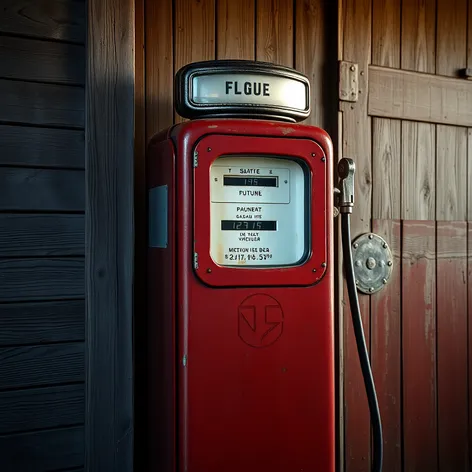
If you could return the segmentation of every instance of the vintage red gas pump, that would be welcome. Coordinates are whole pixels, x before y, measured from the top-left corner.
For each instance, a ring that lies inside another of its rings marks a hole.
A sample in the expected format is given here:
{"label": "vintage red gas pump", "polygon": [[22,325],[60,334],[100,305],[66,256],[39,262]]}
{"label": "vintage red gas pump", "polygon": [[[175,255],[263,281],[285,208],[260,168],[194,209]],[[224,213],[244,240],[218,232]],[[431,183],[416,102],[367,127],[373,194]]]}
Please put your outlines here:
{"label": "vintage red gas pump", "polygon": [[[333,221],[334,217],[333,150],[329,135],[321,129],[296,123],[310,114],[310,84],[306,77],[289,68],[248,61],[216,61],[190,64],[179,71],[175,80],[175,105],[180,115],[191,120],[162,131],[150,141],[147,154],[149,221],[148,283],[149,299],[149,471],[227,472],[298,471],[335,472],[335,394]],[[344,181],[338,193],[346,196],[352,183],[351,161],[343,160]],[[342,212],[349,214],[353,202],[350,196],[339,203]]]}

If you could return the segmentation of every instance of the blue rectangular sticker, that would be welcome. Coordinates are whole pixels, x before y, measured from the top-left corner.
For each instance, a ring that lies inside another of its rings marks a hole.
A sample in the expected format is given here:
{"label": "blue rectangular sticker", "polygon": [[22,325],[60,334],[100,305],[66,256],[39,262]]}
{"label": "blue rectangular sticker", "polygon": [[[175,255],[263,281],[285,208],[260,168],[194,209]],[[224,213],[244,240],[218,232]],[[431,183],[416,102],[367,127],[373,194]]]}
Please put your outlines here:
{"label": "blue rectangular sticker", "polygon": [[168,242],[168,185],[163,185],[149,189],[148,201],[149,199],[149,247],[162,248],[167,248]]}

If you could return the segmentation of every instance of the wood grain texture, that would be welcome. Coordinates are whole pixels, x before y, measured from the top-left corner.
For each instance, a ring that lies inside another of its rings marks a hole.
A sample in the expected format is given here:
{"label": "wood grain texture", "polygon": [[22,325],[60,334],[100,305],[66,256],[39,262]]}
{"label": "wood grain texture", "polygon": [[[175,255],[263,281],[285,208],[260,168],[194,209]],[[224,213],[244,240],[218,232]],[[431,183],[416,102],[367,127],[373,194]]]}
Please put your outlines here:
{"label": "wood grain texture", "polygon": [[467,66],[468,68],[472,68],[472,0],[468,0],[468,22],[467,43]]}
{"label": "wood grain texture", "polygon": [[46,259],[40,258],[36,259],[0,259],[0,281],[2,288],[0,292],[0,302],[27,301],[61,299],[80,298],[84,297],[84,258],[50,258]]}
{"label": "wood grain texture", "polygon": [[62,386],[9,391],[0,393],[0,415],[2,419],[0,426],[0,434],[10,434],[25,431],[63,427],[84,423],[84,384]]}
{"label": "wood grain texture", "polygon": [[296,0],[295,5],[296,9],[295,16],[295,68],[306,75],[310,81],[311,103],[312,111],[305,123],[329,129],[338,117],[331,118],[328,114],[330,108],[329,103],[334,103],[337,91],[331,86],[335,85],[329,76],[333,69],[330,62],[335,60],[335,52],[327,38],[328,32],[327,24],[336,20],[328,1],[322,0]]}
{"label": "wood grain texture", "polygon": [[84,85],[85,77],[85,51],[84,46],[50,41],[0,36],[0,77],[13,79],[73,85]]}
{"label": "wood grain texture", "polygon": [[0,324],[2,328],[0,332],[0,346],[8,346],[26,344],[84,341],[85,335],[85,300],[66,300],[62,301],[0,304]]}
{"label": "wood grain texture", "polygon": [[86,258],[85,279],[86,301],[86,344],[85,469],[89,472],[112,470],[118,472],[131,472],[133,468],[133,388],[134,384],[133,361],[133,285],[134,263],[134,169],[135,29],[134,0],[88,0],[86,98],[87,133],[86,148]]}
{"label": "wood grain texture", "polygon": [[467,53],[467,0],[437,0],[437,18],[436,41],[436,73],[441,75],[450,76],[458,76],[459,70],[466,67]]}
{"label": "wood grain texture", "polygon": [[65,343],[35,346],[0,348],[0,389],[11,389],[63,383],[84,382],[84,343]]}
{"label": "wood grain texture", "polygon": [[472,220],[472,128],[467,129],[468,140],[467,163],[468,176],[467,191],[467,213],[468,215],[467,220]]}
{"label": "wood grain texture", "polygon": [[41,214],[12,214],[0,214],[0,257],[23,256],[84,256],[85,251],[84,230],[84,216],[77,214],[51,214],[47,215]]}
{"label": "wood grain texture", "polygon": [[435,220],[436,211],[436,128],[433,124],[402,121],[402,158],[401,167],[402,171],[401,182],[402,205],[401,212],[402,219],[411,220]]}
{"label": "wood grain texture", "polygon": [[[145,12],[145,58],[146,142],[157,132],[172,125],[174,120],[174,114],[173,93],[168,92],[173,90],[174,70],[174,58],[173,39],[175,35],[172,27],[173,23],[173,0],[160,0],[159,2],[153,1],[146,1]],[[176,46],[181,55],[185,52],[185,47]],[[185,6],[181,3],[176,4],[176,8]],[[179,63],[176,68],[185,64]],[[185,61],[185,57],[180,60]]]}
{"label": "wood grain texture", "polygon": [[410,221],[403,221],[402,246],[402,340],[403,370],[403,459],[405,472],[427,471],[434,472],[438,471],[437,456],[438,452],[437,435],[437,414],[436,391],[437,386],[436,365],[436,278],[435,223],[430,221]]}
{"label": "wood grain texture", "polygon": [[[467,301],[468,305],[467,309],[468,325],[468,330],[467,334],[468,338],[468,398],[469,407],[468,412],[469,436],[468,441],[469,451],[472,451],[472,408],[470,407],[472,404],[472,348],[471,350],[472,342],[472,222],[468,221],[467,225],[467,281],[468,297]],[[472,458],[469,458],[469,469],[472,464]]]}
{"label": "wood grain texture", "polygon": [[75,128],[84,128],[84,92],[82,88],[59,85],[46,84],[0,79],[0,122],[9,124],[14,123]]}
{"label": "wood grain texture", "polygon": [[217,46],[216,59],[241,59],[254,60],[255,52],[255,10],[256,0],[216,0],[216,8],[217,16],[216,20],[217,32]]}
{"label": "wood grain texture", "polygon": [[467,129],[467,191],[467,219],[468,221],[472,220],[472,128]]}
{"label": "wood grain texture", "polygon": [[41,128],[18,126],[0,125],[0,165],[18,166],[84,169],[84,132],[80,130],[69,130]]}
{"label": "wood grain texture", "polygon": [[409,70],[434,74],[436,69],[436,53],[435,49],[436,29],[436,0],[402,0],[402,21],[401,44],[401,68]]}
{"label": "wood grain texture", "polygon": [[256,15],[256,60],[293,67],[293,21],[294,17],[293,4],[293,0],[257,0]]}
{"label": "wood grain texture", "polygon": [[[84,429],[81,425],[76,427],[19,434],[0,437],[0,452],[2,468],[2,472],[34,471],[55,471],[83,466]],[[31,468],[34,463],[34,469]]]}
{"label": "wood grain texture", "polygon": [[[174,43],[175,47],[174,56],[174,69],[176,73],[183,66],[189,63],[197,61],[211,60],[215,58],[215,4],[214,0],[174,0],[175,23],[174,34]],[[181,122],[184,120],[177,114],[175,114],[175,122]]]}
{"label": "wood grain texture", "polygon": [[401,221],[389,219],[378,220],[373,219],[373,231],[387,241],[393,254],[393,272],[388,284],[385,288],[371,296],[371,348],[372,370],[377,392],[382,421],[384,437],[384,460],[383,472],[398,472],[402,470],[401,405],[402,394],[401,389],[401,367],[402,363],[401,354]]}
{"label": "wood grain texture", "polygon": [[[148,362],[145,354],[147,333],[146,328],[147,310],[146,287],[147,218],[146,211],[147,206],[146,195],[146,81],[146,21],[150,13],[155,16],[149,17],[151,25],[155,19],[156,2],[151,1],[147,12],[145,0],[135,0],[135,107],[134,182],[135,242],[134,247],[135,251],[134,264],[135,270],[133,311],[134,315],[133,339],[134,345],[134,394],[140,397],[140,401],[134,406],[134,470],[146,470],[147,449],[149,442],[146,438],[148,417],[147,404],[148,391],[147,382]],[[148,80],[152,81],[159,73],[159,68],[149,70]],[[150,60],[154,58],[152,50],[162,44],[155,44],[151,41],[149,45],[151,52]],[[162,31],[154,27],[149,29],[149,35]],[[166,3],[161,1],[159,3],[163,14]],[[172,28],[172,22],[162,26]],[[169,55],[159,59],[169,61]],[[170,119],[173,120],[173,113],[170,109]],[[158,103],[148,111],[153,112]],[[173,75],[169,70],[168,75]]]}
{"label": "wood grain texture", "polygon": [[[345,0],[342,4],[343,46],[343,60],[357,63],[359,67],[359,100],[355,103],[342,102],[340,105],[343,112],[342,147],[342,156],[354,158],[356,165],[355,192],[356,203],[351,220],[352,239],[371,229],[372,204],[371,200],[372,188],[371,124],[367,112],[368,68],[371,58],[371,36],[372,16],[370,0]],[[343,297],[345,308],[343,314],[344,328],[344,406],[345,426],[344,430],[345,458],[345,472],[359,472],[370,469],[370,419],[368,406],[363,387],[363,379],[358,360],[358,356],[348,303],[348,298],[345,290]],[[360,296],[360,306],[367,345],[370,343],[370,299],[366,296]]]}
{"label": "wood grain texture", "polygon": [[0,168],[0,210],[19,211],[84,211],[85,203],[85,192],[84,171],[19,168],[5,168]]}
{"label": "wood grain texture", "polygon": [[373,147],[372,156],[373,178],[372,201],[372,210],[374,219],[400,219],[400,213],[401,189],[400,174],[401,154],[401,122],[397,120],[380,119],[374,118],[372,121],[372,129]]}
{"label": "wood grain texture", "polygon": [[371,66],[369,70],[369,106],[368,113],[374,116],[390,118],[399,118],[407,120],[462,126],[472,126],[472,81],[445,77]]}
{"label": "wood grain texture", "polygon": [[436,220],[466,220],[467,210],[467,129],[463,128],[437,125],[437,134],[436,167],[437,174],[436,189]]}
{"label": "wood grain texture", "polygon": [[469,472],[468,419],[466,413],[468,409],[468,340],[467,329],[468,325],[467,314],[467,223],[461,221],[457,222],[437,222],[437,316],[438,402],[439,460],[439,470],[446,472]]}
{"label": "wood grain texture", "polygon": [[356,165],[355,194],[356,203],[352,218],[352,226],[353,236],[370,230],[372,181],[371,142],[371,123],[367,113],[368,92],[368,65],[371,59],[371,7],[370,0],[345,0],[343,7],[343,20],[344,32],[343,47],[344,55],[343,60],[357,63],[359,67],[359,88],[361,92],[358,102],[354,103],[341,102],[341,106],[343,113],[343,156],[354,158]]}
{"label": "wood grain texture", "polygon": [[373,0],[372,7],[373,11],[372,42],[372,64],[388,67],[396,68],[400,68],[400,53],[401,41],[400,37],[401,27],[401,0]]}
{"label": "wood grain texture", "polygon": [[34,1],[26,0],[0,0],[0,10],[2,14],[0,18],[0,32],[25,35],[33,37],[60,40],[81,43],[85,43],[86,17],[86,9],[84,0],[38,0]]}
{"label": "wood grain texture", "polygon": [[[344,326],[344,343],[343,347],[344,361],[344,399],[343,412],[345,420],[344,427],[344,456],[346,472],[362,472],[370,469],[371,454],[370,441],[370,415],[367,401],[363,387],[363,379],[358,360],[358,353],[352,323],[348,294],[345,288],[342,301],[344,308],[343,316]],[[359,302],[366,342],[369,352],[370,340],[370,298],[361,295]]]}

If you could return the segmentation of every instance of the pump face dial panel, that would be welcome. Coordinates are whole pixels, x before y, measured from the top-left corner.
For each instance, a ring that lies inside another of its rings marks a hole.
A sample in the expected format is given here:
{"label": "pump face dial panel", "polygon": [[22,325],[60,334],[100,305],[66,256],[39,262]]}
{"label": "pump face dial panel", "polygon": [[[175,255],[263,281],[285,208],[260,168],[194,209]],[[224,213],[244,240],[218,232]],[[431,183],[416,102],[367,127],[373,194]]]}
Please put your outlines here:
{"label": "pump face dial panel", "polygon": [[308,254],[308,193],[309,195],[307,172],[296,160],[275,157],[223,156],[214,161],[210,169],[210,256],[217,265],[243,267],[252,266],[292,266],[303,263]]}

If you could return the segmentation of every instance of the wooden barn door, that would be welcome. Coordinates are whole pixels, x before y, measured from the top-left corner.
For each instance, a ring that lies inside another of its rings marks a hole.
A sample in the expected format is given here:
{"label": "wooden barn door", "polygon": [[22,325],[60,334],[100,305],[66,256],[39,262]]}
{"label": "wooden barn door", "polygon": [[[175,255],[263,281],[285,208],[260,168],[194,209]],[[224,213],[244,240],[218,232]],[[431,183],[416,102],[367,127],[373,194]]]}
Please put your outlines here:
{"label": "wooden barn door", "polygon": [[[468,305],[468,296],[471,292],[470,272],[472,203],[469,190],[472,186],[472,82],[461,77],[461,70],[472,67],[472,2],[466,0],[340,0],[339,10],[340,108],[342,154],[356,161],[356,202],[353,217],[353,237],[371,231],[385,237],[395,254],[393,278],[383,290],[371,296],[361,295],[361,305],[384,427],[384,472],[412,471],[423,472],[464,472],[470,470],[470,354],[472,303]],[[371,448],[369,415],[346,298],[344,324],[344,471],[349,472],[370,471]]]}

